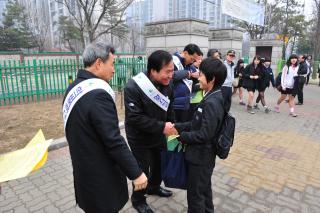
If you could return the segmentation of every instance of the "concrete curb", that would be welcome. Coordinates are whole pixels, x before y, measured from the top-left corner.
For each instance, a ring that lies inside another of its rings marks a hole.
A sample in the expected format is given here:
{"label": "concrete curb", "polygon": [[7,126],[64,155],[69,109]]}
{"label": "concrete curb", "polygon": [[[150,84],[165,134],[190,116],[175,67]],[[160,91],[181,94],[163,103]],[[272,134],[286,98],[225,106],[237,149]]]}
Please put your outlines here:
{"label": "concrete curb", "polygon": [[[68,144],[66,138],[67,137],[61,137],[63,138],[55,139],[53,140],[50,145],[48,149],[48,151],[52,151],[55,150],[68,146]],[[124,129],[124,122],[119,122],[119,126],[120,130]]]}

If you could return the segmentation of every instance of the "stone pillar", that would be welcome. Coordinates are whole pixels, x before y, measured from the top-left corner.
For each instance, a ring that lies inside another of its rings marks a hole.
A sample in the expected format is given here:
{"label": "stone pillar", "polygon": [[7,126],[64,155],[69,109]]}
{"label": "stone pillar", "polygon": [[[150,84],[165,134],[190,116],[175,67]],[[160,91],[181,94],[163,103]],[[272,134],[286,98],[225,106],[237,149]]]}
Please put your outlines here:
{"label": "stone pillar", "polygon": [[173,53],[176,51],[183,51],[183,49],[187,44],[192,43],[197,44],[201,49],[206,56],[208,49],[208,31],[209,23],[205,21],[201,20],[193,19],[180,19],[178,20],[174,20],[155,22],[145,24],[146,53],[148,56],[152,52],[159,49],[167,50],[168,52]]}
{"label": "stone pillar", "polygon": [[255,55],[257,55],[257,47],[267,47],[272,48],[271,55],[271,68],[272,68],[274,73],[278,72],[277,71],[277,62],[282,59],[282,53],[283,45],[282,41],[273,39],[258,39],[254,40],[251,40],[250,43],[249,62],[251,63]]}
{"label": "stone pillar", "polygon": [[222,54],[223,59],[228,50],[232,49],[236,51],[236,59],[238,59],[242,57],[242,49],[243,35],[244,31],[241,29],[237,29],[232,28],[228,29],[210,29],[209,32],[209,48],[213,48],[218,49]]}

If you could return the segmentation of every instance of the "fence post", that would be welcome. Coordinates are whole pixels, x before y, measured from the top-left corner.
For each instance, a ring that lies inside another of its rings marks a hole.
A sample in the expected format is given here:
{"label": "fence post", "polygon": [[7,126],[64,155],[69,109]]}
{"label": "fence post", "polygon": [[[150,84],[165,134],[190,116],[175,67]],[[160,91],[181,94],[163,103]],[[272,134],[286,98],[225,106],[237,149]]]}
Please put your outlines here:
{"label": "fence post", "polygon": [[[6,105],[5,90],[5,76],[2,72],[2,67],[0,63],[0,78],[1,86],[2,94],[3,104]],[[2,101],[0,98],[0,104],[1,106],[1,101]]]}
{"label": "fence post", "polygon": [[33,59],[33,68],[35,81],[36,89],[37,102],[40,101],[40,96],[39,83],[38,74],[37,67],[37,63],[36,59]]}

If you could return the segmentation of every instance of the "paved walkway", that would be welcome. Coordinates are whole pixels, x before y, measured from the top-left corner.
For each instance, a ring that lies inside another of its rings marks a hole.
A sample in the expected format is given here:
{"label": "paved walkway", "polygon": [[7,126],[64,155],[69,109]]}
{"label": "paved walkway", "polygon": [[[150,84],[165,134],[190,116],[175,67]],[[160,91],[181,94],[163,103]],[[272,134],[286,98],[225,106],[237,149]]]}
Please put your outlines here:
{"label": "paved walkway", "polygon": [[[259,110],[255,115],[247,114],[244,107],[237,104],[237,98],[234,97],[232,111],[237,119],[237,127],[236,140],[230,156],[227,160],[218,161],[212,178],[214,194],[213,201],[216,207],[216,212],[271,212],[275,213],[279,212],[288,213],[293,212],[320,213],[320,94],[320,88],[315,86],[306,86],[305,91],[305,105],[296,107],[296,112],[300,115],[296,119],[288,116],[288,104],[282,103],[280,115],[274,112],[267,114]],[[48,160],[44,167],[26,178],[12,181],[2,184],[2,195],[0,195],[0,212],[46,212],[50,213],[59,212],[83,212],[75,206],[72,170],[68,147],[50,152]],[[177,212],[186,212],[187,208],[186,197],[186,192],[181,190],[174,190],[174,196],[168,199],[149,196],[148,201],[156,212],[172,213]],[[279,94],[270,88],[266,97],[268,102],[273,106]],[[130,201],[121,212],[135,212],[131,207]]]}

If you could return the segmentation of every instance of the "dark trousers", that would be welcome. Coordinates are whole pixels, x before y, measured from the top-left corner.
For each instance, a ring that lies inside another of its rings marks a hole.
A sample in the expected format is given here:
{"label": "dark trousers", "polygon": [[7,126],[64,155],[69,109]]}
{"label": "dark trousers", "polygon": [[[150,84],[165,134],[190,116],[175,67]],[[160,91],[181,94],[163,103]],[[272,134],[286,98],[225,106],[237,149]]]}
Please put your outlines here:
{"label": "dark trousers", "polygon": [[305,82],[305,77],[299,76],[300,77],[296,77],[295,80],[295,88],[294,91],[295,89],[294,93],[298,96],[298,102],[302,104],[303,104],[303,89]]}
{"label": "dark trousers", "polygon": [[229,112],[231,107],[232,90],[232,87],[229,87],[223,86],[222,85],[221,90],[224,100],[224,106],[226,111]]}
{"label": "dark trousers", "polygon": [[188,176],[187,195],[188,209],[188,213],[214,213],[214,207],[212,199],[211,177],[214,169],[214,164],[210,165],[196,165],[188,163]]}
{"label": "dark trousers", "polygon": [[141,191],[133,191],[131,198],[132,203],[133,205],[137,205],[142,203],[146,203],[146,196],[145,198],[146,191],[155,189],[159,188],[162,181],[161,174],[161,153],[160,155],[161,149],[159,148],[139,148],[131,147],[132,152],[138,163],[140,167],[146,175],[148,178],[148,185],[147,190],[139,190]]}
{"label": "dark trousers", "polygon": [[306,85],[310,84],[309,83],[309,81],[311,73],[309,73],[306,78]]}
{"label": "dark trousers", "polygon": [[175,122],[187,122],[189,119],[189,110],[186,110],[174,109],[174,112]]}

